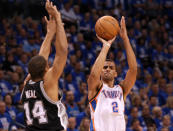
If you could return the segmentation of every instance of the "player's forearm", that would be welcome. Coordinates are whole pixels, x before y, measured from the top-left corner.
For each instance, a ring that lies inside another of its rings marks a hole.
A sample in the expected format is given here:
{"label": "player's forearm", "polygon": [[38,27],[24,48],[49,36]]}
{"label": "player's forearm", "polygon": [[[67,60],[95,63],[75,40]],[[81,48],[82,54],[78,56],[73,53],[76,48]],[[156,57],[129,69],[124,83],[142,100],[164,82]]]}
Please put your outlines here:
{"label": "player's forearm", "polygon": [[106,57],[109,50],[110,46],[106,45],[103,45],[102,49],[93,66],[91,70],[90,76],[94,78],[95,79],[100,79],[101,72],[103,68],[105,60],[106,60]]}
{"label": "player's forearm", "polygon": [[61,20],[62,19],[56,19],[57,26],[56,39],[55,43],[56,53],[61,55],[63,52],[64,55],[67,54],[68,45],[66,36],[63,24]]}
{"label": "player's forearm", "polygon": [[130,38],[126,37],[124,38],[123,39],[125,48],[127,56],[128,66],[129,64],[129,69],[137,70],[137,64],[135,55],[129,41],[129,39]]}
{"label": "player's forearm", "polygon": [[50,53],[51,44],[52,38],[53,40],[54,34],[52,33],[47,33],[43,42],[40,49],[39,54],[39,55],[43,56],[47,61],[48,59],[48,57]]}

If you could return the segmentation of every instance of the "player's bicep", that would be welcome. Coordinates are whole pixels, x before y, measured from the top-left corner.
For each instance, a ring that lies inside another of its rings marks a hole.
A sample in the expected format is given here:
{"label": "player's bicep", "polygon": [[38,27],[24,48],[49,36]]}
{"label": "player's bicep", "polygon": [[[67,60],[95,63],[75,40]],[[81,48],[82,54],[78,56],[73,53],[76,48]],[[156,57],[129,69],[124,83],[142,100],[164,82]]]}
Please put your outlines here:
{"label": "player's bicep", "polygon": [[126,97],[129,93],[134,84],[135,84],[137,72],[136,70],[128,70],[128,71],[124,80],[122,81],[121,85],[123,88],[124,94]]}

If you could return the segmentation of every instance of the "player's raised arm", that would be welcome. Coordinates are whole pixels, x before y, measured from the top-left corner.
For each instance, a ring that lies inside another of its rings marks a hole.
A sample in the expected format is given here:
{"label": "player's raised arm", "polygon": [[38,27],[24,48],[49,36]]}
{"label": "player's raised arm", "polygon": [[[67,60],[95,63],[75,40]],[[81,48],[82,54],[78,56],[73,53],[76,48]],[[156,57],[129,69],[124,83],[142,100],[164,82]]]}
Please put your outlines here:
{"label": "player's raised arm", "polygon": [[43,42],[40,49],[39,54],[39,55],[43,56],[47,61],[50,53],[51,43],[51,42],[56,32],[56,26],[55,19],[53,19],[53,18],[50,14],[49,12],[50,8],[49,9],[50,3],[48,0],[46,3],[45,9],[46,7],[46,9],[49,14],[49,19],[50,19],[49,21],[45,15],[45,19],[47,26],[47,33]]}
{"label": "player's raised arm", "polygon": [[93,96],[94,96],[96,92],[96,88],[99,87],[100,83],[101,85],[100,78],[101,72],[103,68],[105,60],[106,60],[106,57],[110,47],[111,47],[112,42],[115,40],[115,36],[112,40],[106,41],[103,39],[97,36],[99,40],[103,43],[103,46],[100,53],[95,62],[91,70],[89,77],[87,81],[88,85],[88,96],[90,100]]}
{"label": "player's raised arm", "polygon": [[[47,32],[44,40],[40,48],[39,55],[44,57],[46,60],[47,61],[48,61],[49,53],[50,55],[51,42],[56,32],[56,26],[55,19],[53,19],[53,17],[49,14],[49,19],[51,20],[48,20],[46,16],[44,18],[47,25]],[[27,81],[31,79],[31,78],[30,74],[28,74],[24,81],[24,85],[25,85]],[[50,9],[48,8],[50,4],[49,0],[48,2],[47,0],[46,5],[45,7],[48,12],[48,14]]]}
{"label": "player's raised arm", "polygon": [[68,47],[67,40],[64,28],[64,24],[62,22],[60,13],[57,9],[56,6],[53,6],[52,1],[49,7],[50,8],[50,12],[49,12],[54,18],[56,22],[56,40],[54,44],[55,46],[56,52],[55,57],[52,68],[51,69],[50,73],[53,80],[57,81],[62,73],[66,62],[68,50]]}
{"label": "player's raised arm", "polygon": [[136,80],[137,70],[137,64],[135,55],[129,41],[129,39],[127,35],[125,20],[124,16],[122,16],[121,23],[120,35],[123,40],[125,49],[126,51],[127,57],[129,68],[125,78],[124,81],[121,82],[121,86],[123,87],[124,95],[124,97],[126,97],[130,91],[134,84]]}

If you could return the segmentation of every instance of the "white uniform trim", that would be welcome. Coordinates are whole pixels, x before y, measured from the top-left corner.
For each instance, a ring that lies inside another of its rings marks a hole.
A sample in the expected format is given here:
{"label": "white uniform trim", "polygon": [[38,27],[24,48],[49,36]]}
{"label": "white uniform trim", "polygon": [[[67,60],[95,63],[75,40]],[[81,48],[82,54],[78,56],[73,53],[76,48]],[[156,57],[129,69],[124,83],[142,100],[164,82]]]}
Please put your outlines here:
{"label": "white uniform trim", "polygon": [[68,117],[66,113],[66,109],[64,105],[62,104],[61,100],[57,101],[56,102],[50,99],[47,95],[44,89],[43,85],[43,81],[41,81],[40,84],[40,88],[42,92],[44,97],[45,97],[45,99],[51,103],[56,105],[58,109],[58,114],[57,114],[60,119],[61,124],[64,128],[66,130],[67,129],[68,121]]}

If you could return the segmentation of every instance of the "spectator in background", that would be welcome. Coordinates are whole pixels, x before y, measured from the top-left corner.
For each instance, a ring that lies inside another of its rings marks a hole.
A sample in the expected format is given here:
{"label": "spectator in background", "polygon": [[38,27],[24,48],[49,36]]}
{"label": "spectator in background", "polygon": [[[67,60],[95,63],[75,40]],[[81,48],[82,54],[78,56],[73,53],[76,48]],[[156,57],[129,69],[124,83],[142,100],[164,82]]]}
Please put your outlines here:
{"label": "spectator in background", "polygon": [[[4,43],[0,43],[0,67],[1,69],[3,65],[1,64],[5,61],[6,57],[6,49],[4,45],[2,44]],[[1,40],[1,35],[0,38]]]}
{"label": "spectator in background", "polygon": [[73,23],[77,20],[77,16],[76,16],[74,11],[73,8],[70,7],[72,7],[71,2],[66,2],[64,5],[63,9],[60,10],[60,11],[62,15],[62,19],[67,22],[69,23]]}
{"label": "spectator in background", "polygon": [[18,129],[25,129],[24,122],[24,112],[23,111],[19,113],[18,113],[16,117],[16,122],[15,120],[16,123],[16,127],[17,125]]}
{"label": "spectator in background", "polygon": [[161,92],[165,92],[166,83],[166,79],[162,77],[159,79],[158,79],[157,83]]}
{"label": "spectator in background", "polygon": [[134,95],[132,98],[132,105],[133,107],[137,107],[138,108],[138,112],[139,116],[141,116],[142,104],[141,97],[138,95]]}
{"label": "spectator in background", "polygon": [[[170,115],[171,118],[173,118],[173,100],[173,96],[169,96],[167,99],[166,105],[164,106],[162,110],[163,110],[164,114],[166,114]],[[173,119],[171,120],[173,123]]]}
{"label": "spectator in background", "polygon": [[166,83],[165,93],[165,97],[164,95],[165,102],[167,100],[169,96],[173,96],[173,84],[169,83],[167,85]]}
{"label": "spectator in background", "polygon": [[92,26],[91,16],[90,12],[86,12],[84,15],[84,18],[81,20],[80,25],[80,31],[90,31]]}
{"label": "spectator in background", "polygon": [[162,112],[161,107],[157,106],[155,106],[152,111],[152,115],[158,129],[159,128],[161,127],[162,115],[163,115]]}
{"label": "spectator in background", "polygon": [[171,83],[173,86],[173,70],[169,69],[171,70],[168,70],[167,77],[166,75],[167,79],[167,83]]}
{"label": "spectator in background", "polygon": [[152,128],[156,129],[156,127],[155,122],[151,116],[149,106],[148,105],[144,105],[143,108],[142,112],[142,116],[143,122],[142,123],[143,127],[147,128],[148,129],[152,127]]}
{"label": "spectator in background", "polygon": [[131,111],[129,116],[128,117],[128,122],[127,127],[130,127],[133,120],[135,119],[139,120],[140,123],[142,123],[142,119],[140,116],[139,118],[138,109],[137,107],[133,107],[132,109],[131,107]]}
{"label": "spectator in background", "polygon": [[68,116],[71,117],[75,117],[80,113],[79,110],[79,109],[75,101],[74,100],[74,95],[72,91],[67,91],[66,94],[65,98],[66,96],[65,104],[67,111]]}
{"label": "spectator in background", "polygon": [[28,57],[26,53],[25,53],[21,55],[19,60],[18,63],[22,68],[23,69],[25,74],[28,73],[27,65],[28,63],[27,64],[28,60]]}
{"label": "spectator in background", "polygon": [[90,123],[90,119],[86,117],[82,119],[79,129],[79,131],[89,131]]}
{"label": "spectator in background", "polygon": [[19,77],[18,73],[14,72],[15,73],[11,73],[11,75],[10,80],[11,78],[10,82],[13,88],[12,96],[13,95],[15,95],[19,89]]}
{"label": "spectator in background", "polygon": [[87,92],[88,94],[87,88],[87,84],[85,82],[81,81],[79,85],[79,91],[76,97],[77,97],[78,100],[77,101],[78,106],[80,110],[84,110],[88,102]]}
{"label": "spectator in background", "polygon": [[21,104],[21,97],[20,99],[22,91],[24,87],[23,82],[22,82],[20,83],[19,84],[19,88],[15,95],[14,95],[13,99],[14,105],[18,105],[17,106]]}
{"label": "spectator in background", "polygon": [[[24,72],[22,68],[18,65],[18,66],[15,67],[15,72],[18,73],[19,78],[18,82],[21,82],[22,82],[22,81],[24,78]],[[19,84],[20,83],[18,83],[18,84]]]}
{"label": "spectator in background", "polygon": [[66,77],[67,75],[70,71],[73,71],[76,63],[77,63],[77,59],[75,55],[71,55],[70,57],[69,55],[69,62],[68,60],[69,64],[66,65],[65,69]]}
{"label": "spectator in background", "polygon": [[75,102],[77,99],[76,97],[78,93],[79,92],[77,83],[75,83],[77,82],[73,80],[72,76],[73,75],[69,72],[65,74],[65,87],[66,91],[72,91],[75,98]]}
{"label": "spectator in background", "polygon": [[168,131],[172,131],[173,129],[173,124],[171,124],[170,116],[169,115],[165,115],[164,117],[163,115],[162,125],[160,129],[157,130],[161,130],[161,128],[168,128],[170,130]]}
{"label": "spectator in background", "polygon": [[0,85],[1,95],[3,95],[3,96],[7,93],[12,93],[13,92],[13,88],[11,84],[7,81],[5,79],[4,71],[0,69]]}
{"label": "spectator in background", "polygon": [[169,129],[165,127],[164,127],[159,130],[161,131],[169,131]]}
{"label": "spectator in background", "polygon": [[71,72],[73,80],[74,81],[78,84],[76,85],[79,85],[81,81],[85,81],[85,76],[81,69],[81,65],[80,62],[78,62],[75,64],[74,71]]}
{"label": "spectator in background", "polygon": [[27,40],[29,40],[25,42],[23,46],[23,50],[28,53],[34,50],[35,49],[39,50],[39,44],[38,46],[35,42],[35,40],[33,36],[29,36]]}
{"label": "spectator in background", "polygon": [[127,131],[144,131],[144,130],[140,124],[139,120],[138,119],[134,119],[131,121],[131,125],[130,128],[127,128]]}
{"label": "spectator in background", "polygon": [[[139,95],[141,99],[141,104],[142,106],[147,104],[148,104],[149,100],[147,93],[147,89],[145,88],[140,88],[139,93]],[[144,107],[142,107],[142,108],[143,108]]]}
{"label": "spectator in background", "polygon": [[14,66],[18,65],[17,64],[17,63],[14,58],[14,55],[12,53],[8,53],[8,54],[5,61],[3,63],[2,69],[5,71],[9,71],[13,72],[14,70]]}
{"label": "spectator in background", "polygon": [[168,45],[168,51],[166,55],[166,58],[168,63],[168,67],[169,67],[173,69],[173,44],[169,44],[171,45]]}
{"label": "spectator in background", "polygon": [[0,129],[3,130],[8,130],[9,127],[11,122],[12,122],[12,120],[9,114],[5,113],[6,107],[5,103],[2,101],[0,101]]}
{"label": "spectator in background", "polygon": [[67,131],[78,131],[80,130],[76,129],[76,118],[74,117],[69,117],[68,122],[69,123],[68,126]]}
{"label": "spectator in background", "polygon": [[12,96],[10,94],[6,94],[4,98],[4,101],[6,105],[6,113],[8,113],[12,119],[15,119],[17,115],[18,111],[17,111],[16,107],[12,106]]}
{"label": "spectator in background", "polygon": [[152,110],[154,107],[159,105],[158,98],[159,97],[157,97],[153,95],[154,96],[150,96],[149,99],[150,110]]}
{"label": "spectator in background", "polygon": [[74,5],[73,10],[74,8],[74,12],[76,17],[77,23],[82,20],[82,15],[80,11],[80,6],[78,5]]}
{"label": "spectator in background", "polygon": [[90,119],[90,110],[89,103],[85,108],[83,112],[79,112],[81,113],[77,115],[79,116],[76,117],[77,127],[81,125],[80,124],[83,118],[88,117],[86,118]]}
{"label": "spectator in background", "polygon": [[163,105],[164,104],[164,100],[163,95],[160,91],[158,84],[154,84],[154,82],[151,86],[151,88],[149,92],[149,96],[153,96],[157,97],[159,104],[159,105]]}

